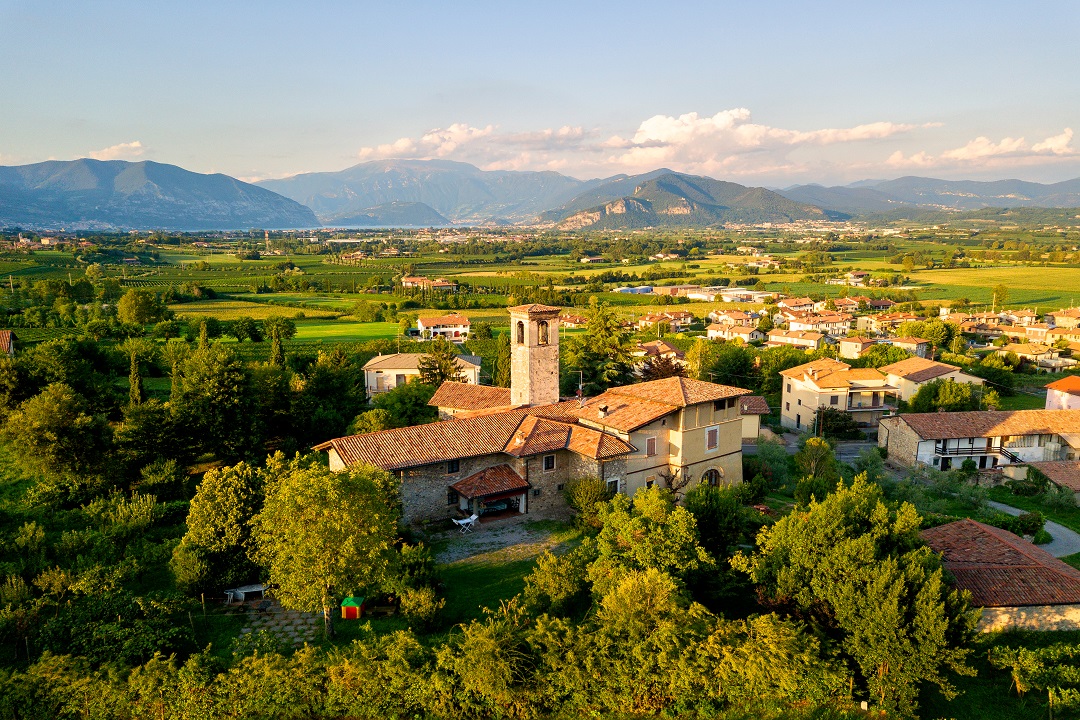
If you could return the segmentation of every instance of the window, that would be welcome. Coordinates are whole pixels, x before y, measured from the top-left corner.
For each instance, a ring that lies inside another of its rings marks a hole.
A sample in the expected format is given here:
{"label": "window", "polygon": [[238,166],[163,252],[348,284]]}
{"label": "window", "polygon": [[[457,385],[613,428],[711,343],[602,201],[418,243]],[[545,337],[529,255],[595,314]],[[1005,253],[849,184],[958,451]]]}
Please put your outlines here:
{"label": "window", "polygon": [[838,405],[839,397],[836,395],[834,395],[830,397],[830,405],[834,406]]}
{"label": "window", "polygon": [[785,402],[785,410],[790,410],[790,402]]}
{"label": "window", "polygon": [[650,489],[654,486],[655,482],[655,476],[648,476],[646,479],[646,489]]}
{"label": "window", "polygon": [[402,374],[395,374],[395,385],[399,386],[406,383],[406,375]]}
{"label": "window", "polygon": [[797,405],[801,406],[802,405],[801,398],[797,400]]}
{"label": "window", "polygon": [[721,400],[713,402],[713,408],[714,412],[721,411],[725,409],[726,405],[725,401]]}
{"label": "window", "polygon": [[786,392],[791,392],[791,385],[792,384],[788,383],[786,385]]}
{"label": "window", "polygon": [[722,470],[714,469],[709,469],[702,476],[701,482],[712,487],[718,487],[720,484],[723,477],[723,473]]}
{"label": "window", "polygon": [[718,446],[719,429],[715,427],[713,428],[708,428],[706,432],[706,450],[716,450]]}
{"label": "window", "polygon": [[539,496],[541,493],[542,488],[536,487],[538,488],[533,488],[531,493],[535,498],[535,496]]}
{"label": "window", "polygon": [[545,320],[538,323],[538,344],[543,345],[548,344],[549,333],[548,324]]}
{"label": "window", "polygon": [[607,489],[609,493],[613,495],[618,492],[618,480],[607,480]]}
{"label": "window", "polygon": [[564,487],[565,487],[564,484],[558,484],[557,487],[557,491],[563,491]]}
{"label": "window", "polygon": [[446,462],[446,474],[454,474],[460,471],[460,460],[451,460]]}
{"label": "window", "polygon": [[801,428],[801,417],[798,413],[796,416],[796,428]]}
{"label": "window", "polygon": [[457,505],[459,502],[459,495],[457,491],[453,488],[448,488],[447,493],[447,505]]}
{"label": "window", "polygon": [[556,457],[553,453],[552,455],[547,455],[543,457],[543,470],[546,472],[550,472],[555,470],[556,466]]}
{"label": "window", "polygon": [[656,455],[656,437],[650,437],[646,439],[646,456],[652,456]]}
{"label": "window", "polygon": [[524,322],[520,321],[517,324],[517,344],[525,344],[525,327]]}

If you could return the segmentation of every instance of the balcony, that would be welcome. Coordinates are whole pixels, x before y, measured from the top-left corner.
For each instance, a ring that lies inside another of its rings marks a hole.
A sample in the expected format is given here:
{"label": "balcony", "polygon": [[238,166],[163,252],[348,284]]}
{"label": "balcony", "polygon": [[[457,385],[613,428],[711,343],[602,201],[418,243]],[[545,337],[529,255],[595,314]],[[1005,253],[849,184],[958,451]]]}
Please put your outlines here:
{"label": "balcony", "polygon": [[943,447],[939,446],[935,448],[935,455],[942,457],[968,457],[986,455],[997,455],[1002,457],[1013,463],[1019,463],[1023,461],[1015,454],[1006,448],[1002,447]]}

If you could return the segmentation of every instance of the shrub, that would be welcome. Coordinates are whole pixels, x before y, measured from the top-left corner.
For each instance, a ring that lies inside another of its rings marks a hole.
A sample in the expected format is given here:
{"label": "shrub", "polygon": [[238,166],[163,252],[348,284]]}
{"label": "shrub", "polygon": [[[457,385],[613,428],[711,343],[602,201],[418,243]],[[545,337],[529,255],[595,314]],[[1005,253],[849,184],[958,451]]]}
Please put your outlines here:
{"label": "shrub", "polygon": [[1034,534],[1033,541],[1034,544],[1039,545],[1050,543],[1053,539],[1051,535],[1044,529],[1040,529]]}
{"label": "shrub", "polygon": [[798,481],[794,492],[794,496],[797,502],[801,505],[809,505],[811,498],[821,501],[836,489],[836,481],[825,477],[818,477],[808,476]]}
{"label": "shrub", "polygon": [[547,551],[537,559],[536,566],[530,574],[525,577],[525,589],[522,594],[525,607],[534,614],[568,615],[576,608],[587,603],[590,597],[586,569],[589,559],[588,552],[583,548],[579,548],[565,555],[555,555]]}
{"label": "shrub", "polygon": [[1033,536],[1044,529],[1045,519],[1042,513],[1036,511],[1020,514],[1013,522],[1013,532],[1019,535],[1029,536]]}
{"label": "shrub", "polygon": [[1073,509],[1077,507],[1076,498],[1074,491],[1065,487],[1049,487],[1046,492],[1043,499],[1044,504],[1049,508],[1057,510],[1062,510]]}
{"label": "shrub", "polygon": [[400,595],[400,608],[403,616],[422,629],[430,628],[434,623],[445,606],[446,602],[445,598],[439,598],[433,588],[425,586],[418,588],[406,588]]}
{"label": "shrub", "polygon": [[565,485],[563,493],[568,505],[577,512],[579,521],[587,525],[595,525],[597,516],[597,504],[609,501],[612,496],[603,480],[596,477],[583,477],[570,480]]}

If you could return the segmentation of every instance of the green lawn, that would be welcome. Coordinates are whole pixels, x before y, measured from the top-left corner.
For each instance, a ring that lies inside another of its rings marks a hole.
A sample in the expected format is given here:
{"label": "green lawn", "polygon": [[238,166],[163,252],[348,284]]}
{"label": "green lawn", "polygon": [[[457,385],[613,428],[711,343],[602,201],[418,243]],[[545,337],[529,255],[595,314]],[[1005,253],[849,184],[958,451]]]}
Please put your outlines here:
{"label": "green lawn", "polygon": [[342,319],[344,320],[296,320],[297,332],[295,341],[359,342],[378,339],[395,339],[399,333],[398,323],[378,322],[371,322],[365,323]]}
{"label": "green lawn", "polygon": [[1017,393],[1016,395],[1010,396],[1002,396],[1000,410],[1008,410],[1043,409],[1045,406],[1045,397],[1032,395],[1024,393]]}

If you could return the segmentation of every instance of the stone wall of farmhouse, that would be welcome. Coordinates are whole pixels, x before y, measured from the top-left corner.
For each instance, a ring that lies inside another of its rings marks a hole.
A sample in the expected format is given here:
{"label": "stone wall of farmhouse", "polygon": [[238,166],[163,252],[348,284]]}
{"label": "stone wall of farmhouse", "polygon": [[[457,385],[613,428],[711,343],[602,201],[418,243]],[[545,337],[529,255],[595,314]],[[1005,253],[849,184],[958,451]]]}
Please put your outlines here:
{"label": "stone wall of farmhouse", "polygon": [[1035,631],[1071,631],[1080,630],[1080,605],[1031,606],[984,608],[977,627],[979,632],[993,632],[1011,629]]}
{"label": "stone wall of farmhouse", "polygon": [[906,423],[902,422],[899,415],[881,419],[878,434],[878,446],[886,448],[888,461],[908,467],[914,467],[918,454],[919,437]]}
{"label": "stone wall of farmhouse", "polygon": [[446,474],[447,463],[443,462],[407,469],[401,471],[401,495],[403,510],[403,521],[407,524],[461,517],[457,503],[448,504],[448,489],[450,485],[484,469],[501,464],[508,464],[524,477],[521,467],[512,457],[500,454],[492,454],[460,459],[458,473]]}

